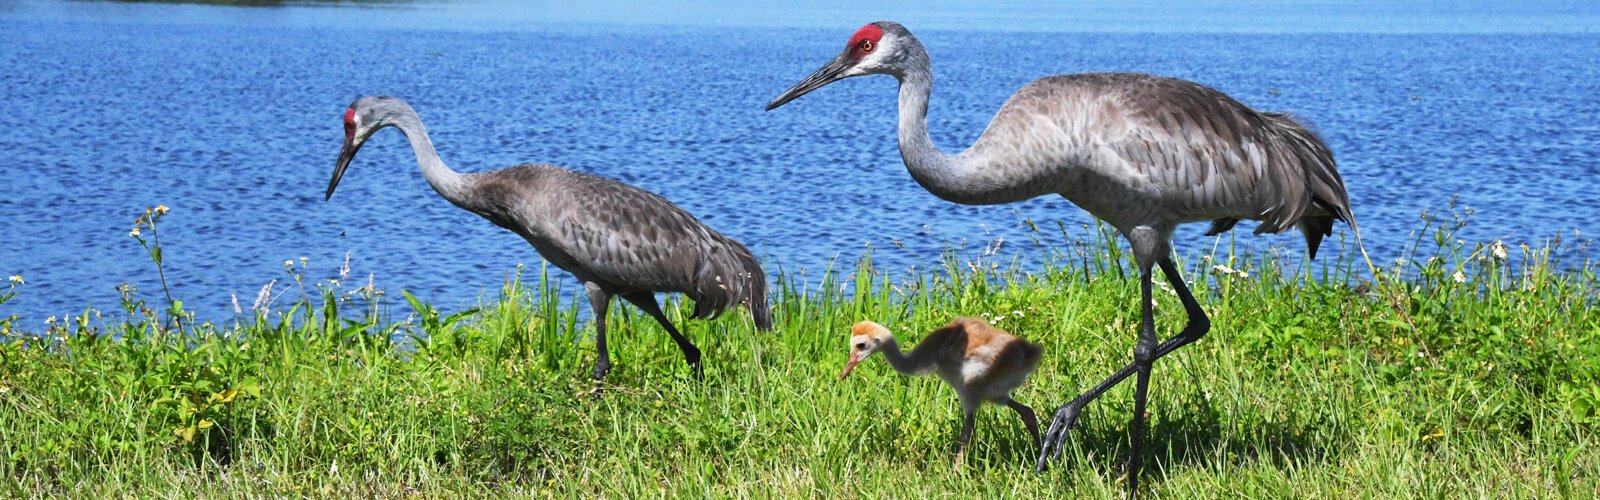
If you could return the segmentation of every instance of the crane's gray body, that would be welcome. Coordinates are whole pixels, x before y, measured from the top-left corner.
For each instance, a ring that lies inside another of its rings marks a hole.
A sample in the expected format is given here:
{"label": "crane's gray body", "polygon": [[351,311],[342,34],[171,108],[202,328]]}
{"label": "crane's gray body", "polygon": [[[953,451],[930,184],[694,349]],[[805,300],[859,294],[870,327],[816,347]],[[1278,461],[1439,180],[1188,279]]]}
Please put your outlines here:
{"label": "crane's gray body", "polygon": [[609,369],[605,320],[610,298],[619,295],[657,320],[685,353],[685,358],[699,373],[699,350],[662,315],[653,293],[678,292],[695,301],[695,318],[713,317],[739,304],[747,307],[757,328],[771,329],[772,319],[766,296],[766,278],[756,258],[744,245],[715,231],[664,197],[614,180],[544,164],[527,164],[489,172],[462,174],[451,169],[439,158],[419,117],[407,103],[397,98],[367,96],[354,100],[346,114],[346,141],[326,193],[330,197],[355,153],[375,131],[391,126],[400,130],[410,142],[425,180],[445,199],[523,237],[545,259],[583,282],[595,314],[597,357],[593,375],[600,380]]}
{"label": "crane's gray body", "polygon": [[457,205],[523,237],[546,260],[586,283],[595,283],[615,294],[639,291],[682,293],[695,302],[695,317],[710,317],[741,303],[760,315],[759,323],[770,325],[765,305],[765,277],[755,257],[744,245],[715,231],[684,210],[660,196],[614,180],[542,164],[531,164],[464,176],[475,195],[468,200],[454,201]]}
{"label": "crane's gray body", "polygon": [[1221,93],[1196,83],[1142,74],[1097,73],[1052,76],[1028,84],[1007,101],[975,144],[958,156],[958,163],[971,163],[980,176],[1011,181],[1005,196],[965,200],[969,202],[1005,202],[1056,192],[1093,214],[1120,226],[1139,224],[1174,224],[1222,218],[1261,220],[1260,232],[1281,232],[1305,217],[1348,216],[1348,199],[1329,150],[1306,129],[1284,115],[1257,112]]}

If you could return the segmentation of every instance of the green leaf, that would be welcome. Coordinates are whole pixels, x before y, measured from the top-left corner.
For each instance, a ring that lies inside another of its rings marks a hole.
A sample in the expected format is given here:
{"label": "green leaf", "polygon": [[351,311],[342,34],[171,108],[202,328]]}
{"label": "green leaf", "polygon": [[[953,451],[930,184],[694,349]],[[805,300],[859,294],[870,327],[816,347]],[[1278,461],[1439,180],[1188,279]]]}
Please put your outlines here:
{"label": "green leaf", "polygon": [[173,430],[172,434],[180,439],[185,443],[192,443],[197,430],[195,427],[190,426],[188,427],[181,427]]}

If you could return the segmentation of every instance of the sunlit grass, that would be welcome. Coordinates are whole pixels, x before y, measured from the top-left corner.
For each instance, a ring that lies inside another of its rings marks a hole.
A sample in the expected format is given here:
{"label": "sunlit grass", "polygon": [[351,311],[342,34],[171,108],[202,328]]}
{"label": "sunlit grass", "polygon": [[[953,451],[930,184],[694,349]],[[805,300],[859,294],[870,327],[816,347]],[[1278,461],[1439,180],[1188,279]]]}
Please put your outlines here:
{"label": "sunlit grass", "polygon": [[[909,343],[958,315],[979,315],[1046,347],[1039,372],[1014,395],[1045,414],[1131,359],[1138,299],[1129,261],[1103,238],[1064,245],[1032,272],[948,255],[941,270],[886,276],[865,259],[852,270],[774,284],[775,331],[756,333],[739,313],[713,321],[686,321],[688,309],[673,303],[668,312],[705,351],[706,379],[696,382],[665,332],[630,307],[612,308],[614,370],[602,395],[588,396],[592,325],[551,269],[529,269],[474,311],[446,312],[349,281],[306,283],[302,263],[286,262],[287,275],[226,323],[199,323],[178,304],[146,305],[138,290],[126,286],[120,309],[58,319],[37,332],[0,317],[0,477],[0,496],[50,495],[373,496],[708,494],[735,496],[1114,496],[1122,494],[1131,387],[1117,388],[1087,410],[1064,458],[1046,474],[1032,473],[1034,451],[1019,421],[1004,408],[983,408],[964,469],[951,471],[961,414],[953,393],[936,379],[898,377],[880,361],[864,363],[850,380],[839,382],[849,325],[864,318],[882,322]],[[1430,220],[1406,255],[1390,260],[1377,284],[1333,241],[1317,263],[1283,250],[1235,255],[1227,246],[1182,266],[1214,322],[1211,336],[1158,362],[1153,383],[1146,488],[1173,497],[1492,497],[1595,496],[1600,488],[1596,409],[1600,407],[1600,286],[1588,262],[1554,262],[1552,249],[1458,242],[1452,235],[1460,219]],[[1176,297],[1157,290],[1160,331],[1174,332],[1184,321]],[[0,301],[28,290],[20,277],[6,282]],[[162,215],[150,212],[148,236]]]}

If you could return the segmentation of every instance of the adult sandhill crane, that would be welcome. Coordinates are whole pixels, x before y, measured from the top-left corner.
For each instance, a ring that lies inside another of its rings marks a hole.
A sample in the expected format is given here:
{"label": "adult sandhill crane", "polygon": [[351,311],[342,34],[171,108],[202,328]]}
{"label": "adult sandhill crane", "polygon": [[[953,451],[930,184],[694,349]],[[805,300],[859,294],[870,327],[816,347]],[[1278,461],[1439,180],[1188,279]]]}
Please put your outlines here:
{"label": "adult sandhill crane", "polygon": [[[1255,233],[1277,233],[1296,226],[1305,236],[1311,258],[1338,219],[1356,228],[1345,189],[1329,149],[1317,135],[1285,114],[1257,112],[1220,92],[1193,82],[1143,74],[1097,73],[1048,76],[1024,86],[1004,104],[974,145],[957,154],[944,154],[930,139],[925,120],[932,80],[928,55],[918,40],[904,27],[894,22],[874,22],[853,33],[842,53],[767,105],[768,111],[829,83],[856,75],[887,74],[899,80],[899,150],[912,177],[931,193],[948,201],[965,204],[1000,204],[1057,194],[1117,228],[1129,241],[1140,269],[1142,320],[1133,363],[1057,410],[1039,452],[1038,469],[1060,453],[1062,443],[1083,407],[1134,372],[1138,374],[1131,431],[1129,487],[1136,494],[1145,425],[1145,402],[1152,362],[1202,337],[1210,327],[1208,320],[1171,261],[1170,237],[1178,224],[1212,220],[1209,236],[1228,230],[1242,218],[1260,221]],[[1181,332],[1157,345],[1151,298],[1152,266],[1159,266],[1186,308],[1188,322]]]}
{"label": "adult sandhill crane", "polygon": [[748,308],[757,328],[770,329],[772,320],[766,297],[766,277],[752,253],[736,241],[709,228],[692,215],[659,195],[610,179],[543,164],[526,164],[488,172],[462,174],[451,169],[439,158],[417,113],[399,98],[363,96],[351,103],[344,116],[345,139],[325,196],[330,198],[355,154],[372,134],[386,127],[395,127],[409,139],[426,182],[445,199],[523,237],[548,262],[573,274],[585,287],[595,319],[597,355],[592,377],[602,381],[610,367],[606,338],[606,314],[611,297],[620,296],[656,320],[672,337],[697,375],[701,375],[700,351],[665,318],[654,296],[654,292],[679,292],[695,301],[694,318],[714,317],[740,303]]}
{"label": "adult sandhill crane", "polygon": [[994,327],[980,318],[962,317],[929,334],[913,348],[910,354],[903,353],[892,333],[883,325],[870,321],[862,321],[852,326],[851,353],[839,380],[847,378],[859,363],[874,354],[882,352],[894,371],[913,376],[934,372],[957,392],[964,414],[963,429],[958,438],[957,468],[962,463],[966,447],[974,430],[975,412],[983,402],[1006,405],[1020,416],[1037,446],[1040,440],[1037,418],[1033,409],[1014,400],[1009,394],[1022,384],[1038,365],[1042,351],[1039,346]]}

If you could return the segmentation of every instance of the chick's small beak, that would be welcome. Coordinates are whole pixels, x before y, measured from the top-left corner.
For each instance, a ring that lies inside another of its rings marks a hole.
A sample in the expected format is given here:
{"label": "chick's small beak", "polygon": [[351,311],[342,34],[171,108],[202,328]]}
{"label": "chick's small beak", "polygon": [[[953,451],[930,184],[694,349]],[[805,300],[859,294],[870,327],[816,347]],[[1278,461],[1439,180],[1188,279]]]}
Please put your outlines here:
{"label": "chick's small beak", "polygon": [[805,79],[788,90],[773,100],[766,106],[765,110],[770,111],[811,91],[843,78],[842,73],[851,67],[853,63],[849,62],[841,55],[828,62]]}
{"label": "chick's small beak", "polygon": [[856,352],[851,354],[843,371],[839,376],[839,380],[843,380],[848,377],[857,365],[865,358],[864,354],[860,352]]}

